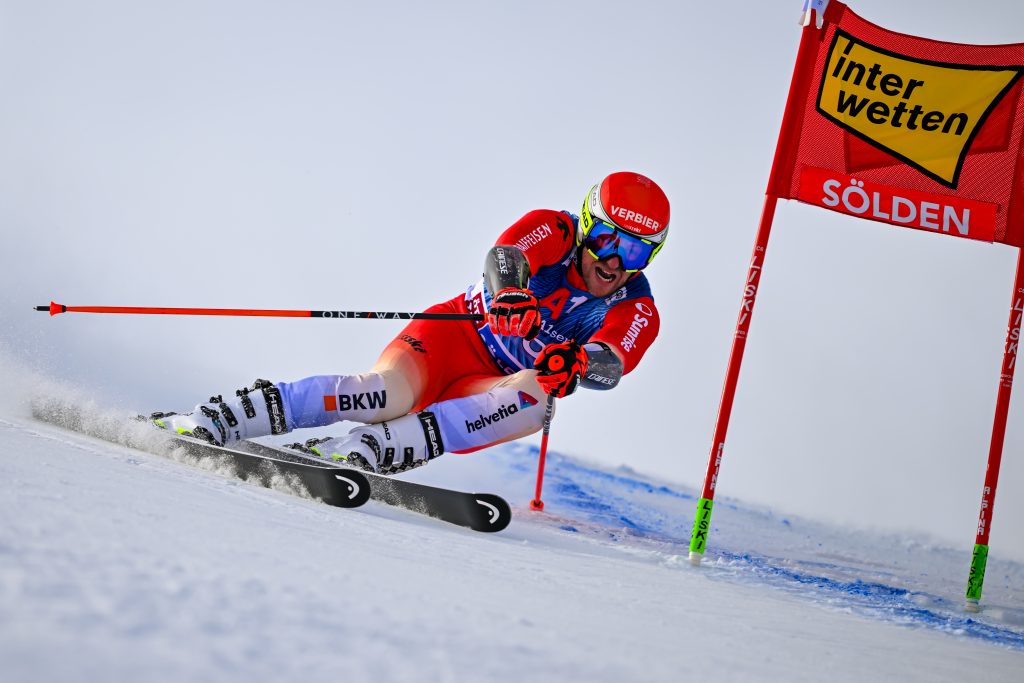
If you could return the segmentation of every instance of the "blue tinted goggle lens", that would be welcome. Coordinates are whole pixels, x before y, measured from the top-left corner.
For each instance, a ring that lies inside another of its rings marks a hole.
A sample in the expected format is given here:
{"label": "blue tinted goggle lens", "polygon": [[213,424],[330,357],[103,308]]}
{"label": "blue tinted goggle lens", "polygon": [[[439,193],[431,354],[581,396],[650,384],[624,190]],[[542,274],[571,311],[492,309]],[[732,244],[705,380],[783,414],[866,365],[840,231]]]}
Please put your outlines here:
{"label": "blue tinted goggle lens", "polygon": [[603,260],[617,255],[621,258],[623,270],[634,271],[644,268],[649,262],[658,245],[641,239],[623,232],[599,219],[595,218],[591,227],[584,238],[584,245],[597,260]]}

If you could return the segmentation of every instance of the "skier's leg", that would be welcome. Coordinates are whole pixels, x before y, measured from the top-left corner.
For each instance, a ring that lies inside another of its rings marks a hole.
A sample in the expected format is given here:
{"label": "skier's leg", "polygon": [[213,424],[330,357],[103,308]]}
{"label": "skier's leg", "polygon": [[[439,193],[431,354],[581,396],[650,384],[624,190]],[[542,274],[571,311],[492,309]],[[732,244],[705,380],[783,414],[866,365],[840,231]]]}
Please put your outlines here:
{"label": "skier's leg", "polygon": [[411,380],[397,368],[380,367],[369,373],[354,375],[322,375],[309,377],[290,383],[283,383],[279,385],[290,427],[294,429],[324,426],[340,421],[377,422],[401,416],[410,411],[416,397]]}
{"label": "skier's leg", "polygon": [[[249,392],[262,391],[255,401],[241,390],[225,402],[219,395],[185,415],[157,413],[153,417],[156,424],[178,432],[203,438],[219,444],[229,444],[245,439],[288,432],[293,429],[328,425],[343,420],[378,423],[399,418],[420,406],[435,402],[443,390],[461,378],[484,375],[495,382],[496,368],[483,351],[471,322],[414,320],[384,349],[372,372],[359,375],[325,375],[309,377],[292,383],[261,382]],[[459,312],[461,296],[428,309],[433,312]]]}
{"label": "skier's leg", "polygon": [[[254,402],[241,390],[225,402],[220,396],[196,406],[190,414],[154,413],[154,422],[159,426],[224,445],[251,438],[288,432],[293,429],[324,426],[343,420],[367,423],[376,423],[400,417],[410,412],[416,405],[428,402],[456,378],[468,372],[482,372],[478,358],[465,331],[453,335],[452,322],[416,320],[412,322],[384,349],[372,372],[358,375],[318,375],[290,383],[259,382],[260,400]],[[454,300],[428,309],[446,311],[454,305]],[[470,370],[453,359],[471,359]]]}
{"label": "skier's leg", "polygon": [[[517,373],[502,377],[469,377],[450,385],[442,394],[439,402],[432,407],[442,424],[449,452],[466,453],[533,434],[542,428],[547,397],[537,382],[535,370],[524,370]],[[501,411],[509,412],[513,404],[517,406],[514,418],[488,422],[484,418]],[[478,422],[484,422],[482,429],[478,428]]]}
{"label": "skier's leg", "polygon": [[[475,341],[455,332],[450,321],[417,320],[410,323],[385,347],[370,373],[350,376],[318,376],[279,386],[292,428],[319,427],[343,420],[365,423],[377,423],[395,419],[412,411],[415,406],[432,403],[443,389],[467,374],[494,373],[494,368],[481,363],[472,346]],[[446,309],[447,303],[428,310]]]}
{"label": "skier's leg", "polygon": [[[535,379],[536,371],[526,370],[507,377],[481,376],[460,381],[453,391],[457,397],[432,403],[424,410],[395,419],[355,428],[345,437],[325,439],[309,445],[318,455],[340,461],[346,461],[378,471],[391,473],[419,465],[446,452],[469,452],[498,443],[519,438],[538,431],[543,424],[544,406],[541,399],[544,395]],[[481,389],[481,393],[462,395],[462,390]]]}
{"label": "skier's leg", "polygon": [[362,422],[377,422],[401,416],[410,411],[416,398],[406,377],[396,369],[385,368],[378,372],[355,375],[325,375],[308,377],[291,383],[274,383],[259,379],[251,389],[238,390],[233,397],[214,396],[206,403],[198,405],[189,414],[155,413],[152,417],[155,424],[179,433],[204,439],[220,445],[227,445],[246,439],[289,432],[294,429],[327,425],[343,420]]}

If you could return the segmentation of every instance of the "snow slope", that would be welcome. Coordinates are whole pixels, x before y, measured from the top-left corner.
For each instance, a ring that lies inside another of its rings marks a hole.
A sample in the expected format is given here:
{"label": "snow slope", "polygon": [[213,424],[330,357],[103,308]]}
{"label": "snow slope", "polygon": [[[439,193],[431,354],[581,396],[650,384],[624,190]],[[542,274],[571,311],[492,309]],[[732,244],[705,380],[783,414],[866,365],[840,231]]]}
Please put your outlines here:
{"label": "snow slope", "polygon": [[[531,447],[510,445],[472,456],[447,456],[411,475],[428,482],[501,493],[517,508],[511,527],[500,535],[482,535],[372,502],[357,511],[336,509],[285,491],[257,487],[189,463],[114,444],[33,420],[23,406],[3,406],[0,422],[0,654],[5,681],[212,681],[336,679],[350,681],[675,681],[707,676],[720,680],[1019,680],[1024,666],[1024,565],[991,558],[981,615],[960,612],[968,549],[950,550],[917,538],[885,536],[824,525],[725,499],[717,504],[708,558],[700,569],[685,561],[696,492],[660,484],[622,469],[612,472],[553,452],[545,485],[546,514],[528,511],[537,454]],[[121,440],[155,451],[149,429],[87,405],[93,428],[119,430]]]}

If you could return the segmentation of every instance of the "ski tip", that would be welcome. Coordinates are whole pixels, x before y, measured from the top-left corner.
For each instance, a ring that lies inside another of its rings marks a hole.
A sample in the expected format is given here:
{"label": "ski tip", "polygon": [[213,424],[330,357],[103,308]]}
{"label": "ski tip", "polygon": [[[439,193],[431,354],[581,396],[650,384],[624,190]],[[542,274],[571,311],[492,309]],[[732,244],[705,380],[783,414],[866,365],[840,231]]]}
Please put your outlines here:
{"label": "ski tip", "polygon": [[343,507],[358,507],[366,503],[371,498],[371,487],[367,477],[357,470],[350,468],[339,468],[340,470],[333,475],[340,489],[329,503]]}
{"label": "ski tip", "polygon": [[498,532],[503,530],[509,525],[512,515],[511,509],[507,502],[499,495],[483,493],[471,494],[476,503],[484,513],[468,526],[474,530],[485,532]]}
{"label": "ski tip", "polygon": [[48,312],[52,316],[66,312],[66,306],[52,302],[47,306],[35,306],[34,310],[42,312]]}

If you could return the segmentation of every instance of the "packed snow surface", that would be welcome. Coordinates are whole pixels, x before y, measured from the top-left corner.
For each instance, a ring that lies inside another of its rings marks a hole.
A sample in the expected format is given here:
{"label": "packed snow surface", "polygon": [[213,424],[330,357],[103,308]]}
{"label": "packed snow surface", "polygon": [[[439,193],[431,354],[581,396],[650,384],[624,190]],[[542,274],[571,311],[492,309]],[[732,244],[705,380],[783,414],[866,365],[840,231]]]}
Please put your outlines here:
{"label": "packed snow surface", "polygon": [[1024,564],[991,557],[981,615],[962,612],[969,548],[949,549],[923,540],[828,526],[727,499],[716,501],[708,556],[699,568],[686,559],[697,492],[651,480],[624,469],[610,470],[550,452],[542,513],[529,511],[538,456],[534,447],[507,445],[469,456],[448,455],[406,476],[428,483],[501,494],[513,504],[515,519],[506,531],[488,536],[374,502],[355,511],[332,508],[283,485],[266,489],[178,457],[157,455],[160,433],[117,413],[86,405],[79,429],[102,434],[118,444],[33,419],[26,410],[6,407],[0,418],[0,656],[4,681],[186,681],[317,680],[369,681],[676,681],[705,677],[721,680],[861,681],[877,679],[935,681],[1019,681],[1024,667]]}

